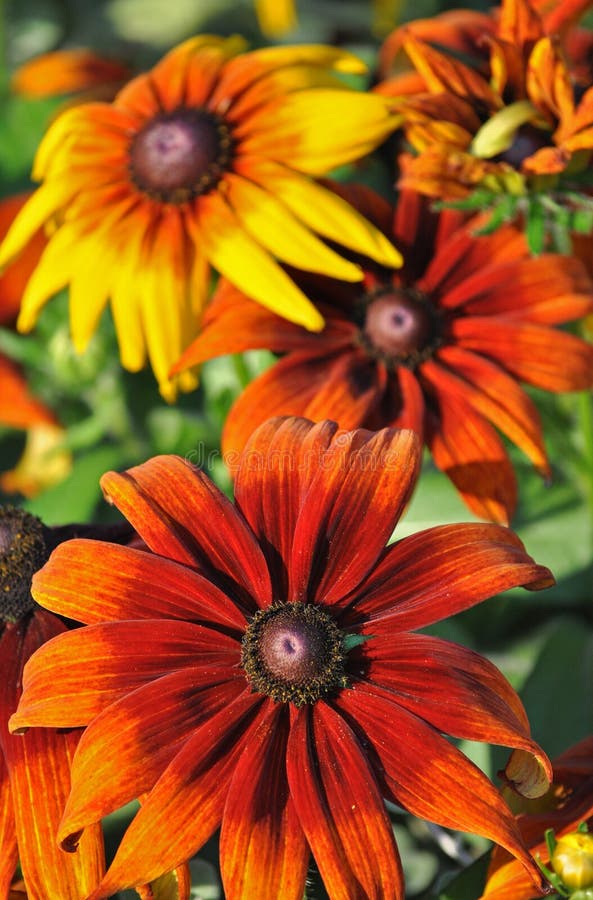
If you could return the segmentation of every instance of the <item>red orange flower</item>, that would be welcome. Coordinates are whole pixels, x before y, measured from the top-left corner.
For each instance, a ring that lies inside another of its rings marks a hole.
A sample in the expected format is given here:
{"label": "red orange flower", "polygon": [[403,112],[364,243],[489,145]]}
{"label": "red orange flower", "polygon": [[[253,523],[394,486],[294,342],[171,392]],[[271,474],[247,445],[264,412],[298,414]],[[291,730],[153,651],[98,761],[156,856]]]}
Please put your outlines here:
{"label": "red orange flower", "polygon": [[[593,737],[588,737],[565,752],[553,762],[554,780],[547,793],[536,801],[523,801],[519,804],[522,810],[518,817],[519,828],[534,858],[538,857],[543,864],[549,866],[550,861],[544,832],[551,827],[557,837],[574,832],[582,821],[593,827]],[[530,900],[544,893],[534,894],[533,884],[524,875],[523,869],[507,854],[496,848],[493,853],[483,896],[484,900]]]}
{"label": "red orange flower", "polygon": [[[385,98],[348,89],[335,77],[338,72],[361,73],[366,67],[353,55],[324,46],[276,47],[242,54],[242,39],[192,38],[169,53],[153,70],[130,81],[112,103],[83,104],[64,112],[51,126],[38,151],[33,176],[43,182],[15,222],[0,251],[0,266],[18,254],[41,224],[53,226],[48,245],[23,296],[18,328],[32,329],[41,308],[55,292],[70,284],[71,334],[79,352],[85,348],[108,301],[111,305],[124,367],[140,370],[148,353],[163,394],[171,400],[177,387],[169,379],[169,369],[198,331],[200,314],[210,292],[211,266],[228,276],[258,301],[313,330],[322,328],[322,318],[276,260],[356,281],[363,278],[359,268],[327,245],[320,237],[367,254],[386,264],[399,265],[399,256],[389,242],[353,210],[310,178],[370,152],[397,125]],[[196,385],[190,372],[180,378],[182,388]]]}
{"label": "red orange flower", "polygon": [[48,609],[84,620],[88,627],[63,635],[41,649],[25,668],[23,697],[11,727],[87,725],[74,760],[71,793],[58,834],[63,846],[73,850],[86,827],[140,793],[144,803],[123,838],[114,861],[94,897],[104,897],[191,856],[221,824],[221,871],[227,899],[266,897],[301,900],[311,850],[331,897],[404,898],[403,878],[384,797],[445,826],[486,834],[518,857],[538,883],[538,870],[522,847],[512,815],[494,786],[441,733],[515,747],[505,774],[521,791],[535,796],[547,788],[547,758],[529,736],[527,717],[515,692],[491,663],[465,648],[411,631],[467,608],[512,585],[540,588],[552,582],[548,570],[534,563],[514,534],[501,526],[477,524],[437,527],[384,547],[413,488],[419,460],[418,442],[410,431],[338,432],[335,423],[290,419],[269,421],[254,434],[238,464],[234,506],[200,471],[178,457],[157,457],[122,474],[109,473],[101,480],[107,498],[121,509],[153,553],[78,539],[61,545],[35,581],[34,597]]}
{"label": "red orange flower", "polygon": [[405,258],[402,270],[381,270],[367,262],[364,288],[328,279],[297,277],[328,322],[322,334],[311,334],[256,306],[229,283],[223,280],[205,316],[203,331],[178,365],[193,365],[220,354],[262,347],[288,355],[253,382],[237,400],[225,424],[223,447],[226,454],[242,449],[253,428],[269,416],[281,414],[304,415],[313,419],[333,416],[344,427],[412,427],[425,438],[437,466],[447,473],[471,509],[478,515],[506,522],[515,510],[517,487],[512,465],[493,424],[522,449],[546,478],[550,473],[539,417],[534,403],[519,386],[519,380],[551,391],[583,389],[593,384],[593,348],[580,339],[551,327],[584,315],[593,308],[593,285],[579,261],[550,254],[530,259],[525,238],[511,225],[490,236],[474,237],[475,220],[464,224],[460,214],[450,211],[435,215],[422,197],[410,191],[403,192],[395,212],[373,192],[351,188],[347,195],[364,214],[393,235]]}
{"label": "red orange flower", "polygon": [[83,836],[79,854],[67,856],[56,844],[55,835],[70,786],[70,765],[79,736],[78,732],[58,732],[53,729],[38,729],[20,738],[8,734],[8,718],[16,708],[20,696],[23,665],[34,651],[51,638],[67,630],[60,618],[36,606],[30,594],[30,583],[33,572],[45,562],[52,548],[51,533],[34,517],[20,510],[0,507],[0,709],[0,897],[6,897],[19,860],[28,896],[80,900],[96,887],[104,871],[103,848],[100,826],[95,825]]}
{"label": "red orange flower", "polygon": [[[490,53],[485,70],[481,60],[472,65],[430,45],[416,26],[405,27],[390,37],[388,58],[401,45],[421,77],[424,85],[417,93],[400,98],[396,106],[405,118],[405,136],[419,154],[402,176],[402,184],[448,200],[461,197],[478,186],[520,195],[538,184],[537,176],[553,176],[546,186],[553,187],[558,176],[573,174],[588,166],[593,146],[593,94],[590,90],[575,98],[569,65],[556,35],[557,28],[565,31],[587,3],[556,3],[542,18],[532,0],[503,0],[500,13],[485,30],[483,45]],[[459,26],[451,45],[476,37],[460,13]],[[397,77],[376,88],[381,93],[398,96],[399,89]],[[440,31],[426,23],[423,32],[427,39],[439,39]],[[569,46],[569,35],[562,35]]]}

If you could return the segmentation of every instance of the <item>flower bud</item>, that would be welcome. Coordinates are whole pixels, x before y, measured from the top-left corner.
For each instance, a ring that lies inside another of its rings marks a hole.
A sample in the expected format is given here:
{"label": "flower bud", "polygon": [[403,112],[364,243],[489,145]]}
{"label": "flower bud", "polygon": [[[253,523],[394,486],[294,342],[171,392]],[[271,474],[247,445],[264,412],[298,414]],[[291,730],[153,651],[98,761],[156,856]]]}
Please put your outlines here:
{"label": "flower bud", "polygon": [[563,836],[557,839],[555,848],[551,858],[551,864],[554,870],[560,877],[565,887],[571,891],[593,887],[593,835],[585,832],[575,832]]}

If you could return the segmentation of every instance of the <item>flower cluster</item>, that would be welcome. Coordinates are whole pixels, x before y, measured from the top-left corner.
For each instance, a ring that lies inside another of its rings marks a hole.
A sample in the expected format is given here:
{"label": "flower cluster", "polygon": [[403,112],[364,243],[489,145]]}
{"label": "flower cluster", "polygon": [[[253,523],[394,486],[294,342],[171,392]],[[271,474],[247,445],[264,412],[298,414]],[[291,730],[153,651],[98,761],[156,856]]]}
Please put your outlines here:
{"label": "flower cluster", "polygon": [[[35,189],[0,200],[0,449],[9,448],[0,490],[0,900],[23,895],[40,900],[105,900],[131,888],[144,900],[189,900],[195,855],[217,834],[215,886],[229,900],[303,900],[312,877],[331,900],[401,900],[407,896],[398,827],[413,817],[478,840],[457,854],[435,849],[440,884],[487,840],[494,844],[469,890],[487,900],[524,900],[556,891],[569,898],[591,890],[593,720],[584,714],[573,747],[549,763],[545,715],[526,704],[538,654],[555,623],[583,631],[583,659],[590,659],[590,610],[576,593],[592,556],[568,562],[569,599],[560,585],[536,606],[525,593],[554,587],[553,545],[564,527],[578,552],[590,527],[593,486],[593,244],[593,35],[579,25],[586,0],[504,0],[496,10],[443,12],[393,28],[376,52],[374,71],[347,49],[347,29],[332,42],[249,47],[242,36],[188,35],[148,69],[143,59],[116,60],[89,48],[49,49],[12,73],[10,104],[51,104],[51,118],[32,161]],[[428,521],[403,520],[413,499],[442,482],[457,493],[475,520],[457,524],[434,493]],[[306,5],[260,3],[250,12],[268,38],[308,23]],[[373,2],[368,39],[395,26],[395,4]],[[221,450],[209,473],[191,463],[197,443]],[[503,747],[494,770],[469,744]],[[109,817],[136,801],[114,836]],[[512,668],[523,648],[524,628],[532,667]],[[566,670],[578,653],[553,645]],[[1,505],[10,492],[29,504]],[[512,589],[512,600],[481,604]],[[576,503],[587,517],[568,519]]]}

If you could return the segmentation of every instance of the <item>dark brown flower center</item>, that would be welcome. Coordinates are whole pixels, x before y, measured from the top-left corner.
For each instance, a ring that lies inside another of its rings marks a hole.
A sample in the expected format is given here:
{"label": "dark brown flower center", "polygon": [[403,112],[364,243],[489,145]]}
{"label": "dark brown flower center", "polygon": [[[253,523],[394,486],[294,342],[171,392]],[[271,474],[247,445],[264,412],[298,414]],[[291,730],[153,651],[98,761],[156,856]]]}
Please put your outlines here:
{"label": "dark brown flower center", "polygon": [[536,127],[528,123],[521,126],[517,131],[510,147],[494,159],[505,162],[517,169],[520,169],[523,161],[534,154],[539,150],[545,147],[553,146],[550,133]]}
{"label": "dark brown flower center", "polygon": [[134,138],[130,150],[130,172],[133,181],[143,192],[162,202],[182,203],[208,191],[216,185],[230,162],[232,149],[232,142],[228,126],[218,117],[204,110],[181,108],[171,113],[161,115],[151,120]]}
{"label": "dark brown flower center", "polygon": [[9,506],[0,508],[0,621],[14,623],[29,613],[36,606],[30,591],[33,574],[44,564],[48,557],[43,526],[38,518],[18,508]]}
{"label": "dark brown flower center", "polygon": [[437,313],[428,299],[415,291],[395,288],[385,289],[368,298],[362,326],[362,340],[370,354],[388,363],[410,365],[415,365],[431,353],[438,342],[439,332],[439,322]]}
{"label": "dark brown flower center", "polygon": [[319,607],[311,604],[287,603],[272,606],[257,613],[246,631],[242,644],[242,665],[254,691],[266,694],[279,702],[291,702],[298,706],[315,702],[321,697],[349,684],[344,669],[346,654],[342,633],[328,614]]}

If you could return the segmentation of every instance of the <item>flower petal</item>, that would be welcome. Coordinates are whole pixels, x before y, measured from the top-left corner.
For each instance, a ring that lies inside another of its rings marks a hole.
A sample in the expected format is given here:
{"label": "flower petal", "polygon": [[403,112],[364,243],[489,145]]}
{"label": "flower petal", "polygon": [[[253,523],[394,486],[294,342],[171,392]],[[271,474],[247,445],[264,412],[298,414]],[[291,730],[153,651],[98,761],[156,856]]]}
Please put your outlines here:
{"label": "flower petal", "polygon": [[508,358],[512,353],[507,344],[507,356],[498,365],[487,358],[466,350],[462,339],[463,346],[450,346],[441,348],[438,352],[438,360],[427,362],[421,373],[433,384],[438,383],[441,389],[467,403],[497,426],[518,446],[523,450],[544,477],[550,477],[550,469],[544,445],[540,418],[536,406],[505,369]]}
{"label": "flower petal", "polygon": [[237,641],[218,632],[191,623],[164,619],[146,619],[97,624],[65,633],[59,639],[44,645],[26,667],[23,680],[23,694],[19,708],[10,721],[12,731],[35,725],[58,727],[70,727],[87,724],[108,705],[137,687],[178,669],[195,667],[197,661],[231,668],[239,662],[240,647]]}
{"label": "flower petal", "polygon": [[291,794],[301,823],[327,889],[335,900],[347,900],[356,896],[377,900],[387,897],[401,899],[404,895],[403,877],[391,825],[375,778],[359,741],[343,718],[323,702],[311,707],[304,707],[296,712],[291,727],[287,751],[287,771]]}
{"label": "flower petal", "polygon": [[3,676],[0,680],[0,745],[8,770],[13,798],[19,856],[28,896],[60,898],[75,900],[90,893],[100,881],[104,867],[102,834],[99,825],[88,830],[76,856],[65,856],[58,847],[55,838],[59,821],[70,787],[70,766],[79,736],[78,732],[61,733],[51,729],[35,729],[23,736],[9,735],[7,728],[7,713],[17,705],[23,663],[49,638],[63,631],[64,627],[56,617],[42,611],[36,611],[31,617],[5,629],[0,642],[0,653],[3,663]]}
{"label": "flower petal", "polygon": [[227,189],[225,195],[239,220],[248,233],[278,259],[297,268],[348,281],[361,281],[362,275],[360,267],[342,257],[317,238],[313,232],[300,222],[285,205],[270,192],[258,186],[250,180],[229,174],[226,179]]}
{"label": "flower petal", "polygon": [[507,524],[513,516],[517,500],[517,484],[513,467],[503,444],[496,431],[480,413],[474,410],[469,403],[450,393],[436,381],[431,384],[438,401],[438,416],[428,416],[426,439],[436,465],[450,478],[468,507],[478,516]]}
{"label": "flower petal", "polygon": [[342,691],[336,702],[338,709],[355,723],[355,731],[359,730],[376,755],[378,773],[389,798],[415,815],[446,827],[485,836],[504,847],[521,861],[537,886],[543,885],[542,875],[523,844],[519,829],[510,810],[500,794],[479,769],[433,728],[394,702],[392,695],[374,686],[358,687],[354,690]]}
{"label": "flower petal", "polygon": [[213,267],[230,280],[247,295],[272,311],[311,330],[318,331],[323,327],[323,319],[312,303],[266,250],[244,230],[233,211],[220,193],[214,191],[200,197],[197,202],[196,222],[192,227],[192,237],[196,246],[201,246]]}
{"label": "flower petal", "polygon": [[33,591],[38,603],[58,614],[88,624],[129,619],[179,619],[241,631],[245,625],[245,618],[238,607],[215,585],[193,570],[169,560],[125,546],[76,538],[58,545],[47,564],[35,575]]}
{"label": "flower petal", "polygon": [[0,424],[14,428],[24,429],[39,423],[55,424],[56,420],[52,412],[30,393],[25,377],[17,365],[6,357],[0,354],[0,383],[1,387],[0,400]]}
{"label": "flower petal", "polygon": [[536,258],[510,260],[506,262],[500,259],[490,265],[486,265],[467,277],[440,299],[441,306],[448,309],[462,308],[462,312],[471,316],[500,316],[517,321],[525,320],[545,325],[558,324],[582,317],[593,308],[591,280],[580,260],[555,254],[545,254]]}
{"label": "flower petal", "polygon": [[271,599],[271,587],[264,557],[245,521],[233,505],[206,475],[178,456],[157,456],[142,465],[134,467],[121,474],[110,472],[102,477],[101,482],[106,498],[117,506],[151,549],[156,553],[197,568],[217,584],[228,586],[232,597],[239,596],[245,607],[253,609],[253,597],[263,601]]}
{"label": "flower petal", "polygon": [[[295,527],[290,568],[290,595],[292,600],[335,603],[357,586],[373,566],[387,542],[414,488],[420,460],[418,438],[413,432],[384,429],[376,433],[361,430],[338,433],[319,462],[318,471],[311,481]],[[364,528],[364,521],[372,522],[372,532]]]}
{"label": "flower petal", "polygon": [[287,356],[276,363],[269,369],[251,382],[235,402],[225,422],[222,441],[223,452],[229,468],[236,469],[239,458],[254,430],[271,417],[281,416],[305,416],[307,409],[326,379],[328,369],[334,357],[307,352],[303,353],[296,352]]}
{"label": "flower petal", "polygon": [[400,124],[401,118],[390,113],[392,102],[379,95],[352,91],[317,88],[298,91],[272,101],[253,114],[244,122],[236,125],[236,135],[240,143],[241,155],[260,155],[286,164],[300,172],[318,176],[326,174],[330,170],[359,158],[370,152]]}
{"label": "flower petal", "polygon": [[198,658],[195,667],[172,672],[134,690],[112,703],[96,716],[84,731],[72,767],[72,789],[64,814],[70,832],[78,832],[152,788],[174,757],[199,727],[234,701],[245,688],[245,680],[240,670],[201,663]]}
{"label": "flower petal", "polygon": [[[174,758],[148,796],[123,837],[114,860],[93,900],[110,895],[121,889],[152,880],[165,870],[173,868],[189,858],[201,847],[221,821],[231,775],[240,756],[252,737],[257,727],[270,711],[271,705],[261,706],[261,699],[247,691],[198,729]],[[63,844],[69,845],[74,837],[69,821],[64,818],[58,835]],[[164,828],[159,824],[168,821],[176,823],[174,829]]]}
{"label": "flower petal", "polygon": [[277,897],[283,900],[301,900],[305,885],[309,855],[309,848],[298,820],[288,788],[285,758],[289,726],[287,707],[276,705],[270,718],[263,721],[236,765],[230,784],[224,811],[220,841],[221,868],[226,897],[230,900],[250,900],[255,897]]}
{"label": "flower petal", "polygon": [[497,668],[485,658],[466,648],[435,637],[422,634],[385,634],[365,643],[362,658],[369,667],[363,678],[394,693],[394,701],[426,721],[439,731],[458,738],[524,748],[535,754],[540,751],[529,737],[529,722],[519,697]]}
{"label": "flower petal", "polygon": [[357,201],[353,196],[351,201],[345,199],[346,192],[338,188],[331,190],[284,165],[256,158],[238,159],[235,166],[238,171],[281,199],[297,218],[321,236],[358,253],[365,255],[383,265],[398,268],[403,264],[401,255],[378,227],[368,220],[357,208]]}
{"label": "flower petal", "polygon": [[316,467],[319,463],[337,428],[335,423],[326,422],[316,425],[305,419],[295,418],[269,419],[253,433],[241,456],[235,482],[235,499],[266,554],[276,590],[283,593],[288,590],[287,571],[292,549],[294,532],[304,496]]}
{"label": "flower petal", "polygon": [[263,348],[279,353],[294,350],[329,352],[334,349],[350,345],[356,327],[345,320],[334,316],[326,316],[326,323],[322,332],[311,332],[266,309],[248,298],[225,278],[219,280],[216,292],[204,313],[201,332],[173,367],[174,373],[218,356],[252,349]]}
{"label": "flower petal", "polygon": [[506,322],[499,318],[494,321],[489,317],[476,316],[457,319],[453,325],[453,334],[467,348],[487,355],[497,361],[518,378],[528,383],[554,392],[582,390],[593,386],[593,346],[570,334],[529,323]]}
{"label": "flower petal", "polygon": [[2,754],[0,754],[0,896],[8,897],[9,887],[16,869],[18,859],[15,820],[12,794],[7,768]]}
{"label": "flower petal", "polygon": [[476,523],[433,527],[405,538],[387,548],[377,566],[356,592],[351,610],[343,614],[342,623],[345,628],[358,621],[365,633],[387,635],[421,628],[468,608],[511,587],[522,586],[536,590],[554,583],[549,569],[538,565],[527,555],[519,538],[509,529],[497,525]]}

